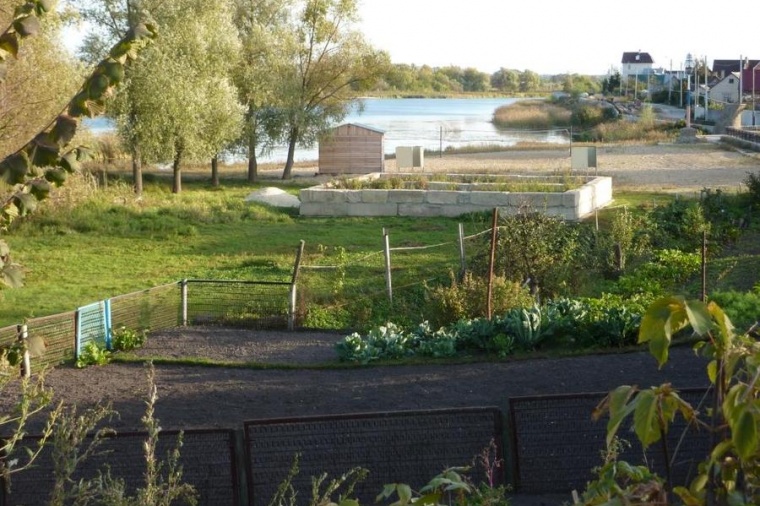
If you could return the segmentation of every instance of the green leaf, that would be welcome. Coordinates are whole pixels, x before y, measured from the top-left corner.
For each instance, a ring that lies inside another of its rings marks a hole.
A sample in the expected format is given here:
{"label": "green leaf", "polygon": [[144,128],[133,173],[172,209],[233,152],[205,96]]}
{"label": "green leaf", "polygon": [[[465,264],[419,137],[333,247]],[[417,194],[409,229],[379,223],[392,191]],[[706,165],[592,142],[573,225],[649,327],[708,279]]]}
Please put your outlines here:
{"label": "green leaf", "polygon": [[108,77],[101,73],[95,73],[89,80],[87,87],[89,99],[94,100],[100,100],[110,85],[110,81]]}
{"label": "green leaf", "polygon": [[[714,462],[721,460],[725,453],[729,451],[733,446],[732,440],[724,440],[717,444],[713,449],[710,455],[710,460]],[[705,478],[706,481],[706,475]]]}
{"label": "green leaf", "polygon": [[717,379],[718,369],[718,365],[717,360],[713,360],[707,364],[707,374],[710,381],[713,386]]}
{"label": "green leaf", "polygon": [[3,261],[3,258],[7,256],[10,252],[10,249],[6,241],[2,240],[0,240],[0,261]]}
{"label": "green leaf", "polygon": [[669,348],[673,334],[685,327],[688,321],[685,298],[678,296],[662,298],[656,301],[649,307],[644,315],[640,326],[638,342],[642,343],[649,342],[650,352],[658,362],[660,368],[667,362]]}
{"label": "green leaf", "polygon": [[415,505],[428,506],[433,506],[439,504],[442,498],[442,494],[439,492],[430,492],[432,493],[425,494],[419,497],[414,503]]}
{"label": "green leaf", "polygon": [[17,37],[15,34],[5,32],[0,38],[0,50],[5,51],[10,54],[14,57],[17,57],[19,48],[19,42]]}
{"label": "green leaf", "polygon": [[34,180],[29,186],[29,190],[32,195],[38,200],[44,200],[49,195],[50,189],[50,185],[48,181],[44,180]]}
{"label": "green leaf", "polygon": [[636,387],[623,385],[610,392],[608,396],[608,406],[610,417],[607,426],[607,433],[606,442],[608,447],[610,447],[616,435],[623,420],[629,416],[635,408],[636,402],[628,402],[637,391]]}
{"label": "green leaf", "polygon": [[388,498],[392,496],[396,489],[396,483],[392,483],[390,484],[385,484],[380,494],[379,493],[375,499],[375,503],[380,501]]}
{"label": "green leaf", "polygon": [[28,193],[16,193],[13,197],[14,204],[16,205],[19,210],[21,217],[35,210],[37,206],[38,202],[36,198],[32,195]]}
{"label": "green leaf", "polygon": [[693,329],[698,335],[703,336],[707,334],[712,329],[713,325],[711,313],[706,305],[702,302],[698,300],[686,300],[684,306],[689,322]]}
{"label": "green leaf", "polygon": [[32,36],[38,33],[40,29],[40,23],[38,18],[33,15],[27,15],[29,16],[22,17],[15,20],[12,25],[16,32],[22,37],[27,37]]}
{"label": "green leaf", "polygon": [[58,164],[59,152],[59,147],[51,138],[49,133],[45,132],[41,132],[31,141],[32,149],[32,165],[40,167],[54,166]]}
{"label": "green leaf", "polygon": [[59,186],[65,182],[67,178],[67,172],[59,167],[55,167],[47,170],[44,175],[45,179],[50,182],[57,186]]}
{"label": "green leaf", "polygon": [[739,456],[744,460],[750,459],[755,453],[758,447],[758,441],[757,424],[754,416],[749,409],[742,409],[741,412],[732,428],[732,441]]}
{"label": "green leaf", "polygon": [[397,489],[400,501],[404,504],[411,502],[412,496],[412,491],[410,486],[402,483],[403,484],[398,484]]}
{"label": "green leaf", "polygon": [[124,65],[114,60],[115,61],[105,61],[101,66],[103,72],[110,80],[114,84],[121,82],[123,79],[125,74]]}
{"label": "green leaf", "polygon": [[57,118],[54,126],[50,134],[51,138],[61,147],[68,145],[75,135],[78,127],[78,121],[74,118],[68,115],[62,114]]}
{"label": "green leaf", "polygon": [[724,347],[724,348],[730,345],[735,335],[734,331],[734,327],[730,320],[723,310],[718,305],[711,301],[708,306],[708,310],[709,310],[718,327],[719,336],[720,340]]}
{"label": "green leaf", "polygon": [[31,167],[30,160],[25,152],[18,152],[8,157],[0,163],[0,179],[10,185],[13,185],[23,183]]}
{"label": "green leaf", "polygon": [[646,448],[651,444],[658,441],[661,436],[657,412],[657,399],[653,390],[646,390],[639,393],[636,399],[636,408],[634,412],[634,430],[640,442]]}
{"label": "green leaf", "polygon": [[78,160],[78,154],[76,150],[71,150],[62,156],[60,162],[60,166],[66,171],[70,173],[77,172],[80,168]]}

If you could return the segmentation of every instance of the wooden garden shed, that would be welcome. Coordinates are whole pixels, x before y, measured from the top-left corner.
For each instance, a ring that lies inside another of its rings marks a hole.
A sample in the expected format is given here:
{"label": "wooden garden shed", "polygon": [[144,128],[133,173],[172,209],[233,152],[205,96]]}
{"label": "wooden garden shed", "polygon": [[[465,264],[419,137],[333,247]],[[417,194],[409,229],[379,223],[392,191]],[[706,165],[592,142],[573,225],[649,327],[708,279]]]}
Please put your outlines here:
{"label": "wooden garden shed", "polygon": [[384,171],[384,131],[369,126],[352,123],[348,123],[336,127],[328,131],[319,142],[319,174],[364,174]]}

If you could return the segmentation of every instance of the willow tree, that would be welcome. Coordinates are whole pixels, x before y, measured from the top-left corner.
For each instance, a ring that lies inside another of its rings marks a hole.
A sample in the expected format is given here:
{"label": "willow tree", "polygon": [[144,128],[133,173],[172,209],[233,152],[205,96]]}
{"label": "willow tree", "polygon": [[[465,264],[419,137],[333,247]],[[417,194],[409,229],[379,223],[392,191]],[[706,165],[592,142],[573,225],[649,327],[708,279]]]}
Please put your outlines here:
{"label": "willow tree", "polygon": [[296,146],[311,147],[316,141],[318,134],[333,124],[342,120],[349,112],[357,93],[372,87],[377,79],[385,73],[389,65],[388,55],[373,49],[356,29],[357,9],[356,0],[302,0],[287,43],[289,57],[278,73],[276,97],[268,125],[270,135],[280,137],[288,144],[288,152],[282,178],[290,180]]}
{"label": "willow tree", "polygon": [[265,122],[270,116],[271,105],[277,101],[276,96],[278,77],[282,75],[288,62],[289,34],[289,16],[294,4],[294,0],[234,0],[235,12],[234,18],[241,46],[233,71],[233,80],[238,91],[239,100],[245,109],[245,119],[240,144],[246,154],[248,161],[247,180],[254,183],[258,177],[257,151],[271,147],[271,139],[266,136]]}
{"label": "willow tree", "polygon": [[235,91],[228,74],[239,50],[230,4],[224,1],[178,0],[167,2],[156,0],[91,0],[86,14],[93,20],[102,19],[106,29],[94,33],[87,41],[88,52],[96,52],[102,41],[115,36],[131,23],[132,13],[147,9],[162,30],[155,42],[142,56],[138,64],[131,67],[124,85],[111,103],[120,138],[132,152],[136,189],[139,193],[138,168],[142,161],[172,164],[173,170],[172,192],[181,192],[181,167],[187,161],[199,162],[212,159],[238,135],[242,119]]}

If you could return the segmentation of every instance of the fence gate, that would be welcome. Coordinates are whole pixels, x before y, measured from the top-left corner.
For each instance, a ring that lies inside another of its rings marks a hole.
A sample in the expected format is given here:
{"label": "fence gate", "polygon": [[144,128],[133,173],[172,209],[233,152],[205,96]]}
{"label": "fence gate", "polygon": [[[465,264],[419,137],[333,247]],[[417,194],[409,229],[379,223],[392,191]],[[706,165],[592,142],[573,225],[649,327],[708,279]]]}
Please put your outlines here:
{"label": "fence gate", "polygon": [[81,307],[77,310],[76,327],[76,358],[80,358],[83,348],[90,342],[95,342],[104,346],[108,349],[111,349],[111,321],[110,300],[105,300]]}

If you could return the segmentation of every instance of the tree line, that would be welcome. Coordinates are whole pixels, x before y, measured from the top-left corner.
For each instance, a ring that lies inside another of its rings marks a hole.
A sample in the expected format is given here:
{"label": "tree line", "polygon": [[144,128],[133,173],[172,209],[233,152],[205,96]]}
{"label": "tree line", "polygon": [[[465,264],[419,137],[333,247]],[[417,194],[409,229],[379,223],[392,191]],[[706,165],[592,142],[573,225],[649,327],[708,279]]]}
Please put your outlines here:
{"label": "tree line", "polygon": [[[181,169],[186,162],[211,161],[212,179],[218,181],[216,163],[219,153],[233,151],[248,158],[248,181],[258,180],[258,158],[280,144],[289,146],[282,179],[290,179],[296,147],[311,147],[325,129],[345,118],[358,95],[369,93],[429,94],[434,93],[541,93],[563,88],[554,76],[548,80],[529,70],[502,69],[490,75],[473,68],[417,66],[391,63],[389,55],[370,46],[358,29],[357,0],[114,0],[72,0],[76,11],[50,12],[41,24],[40,33],[21,48],[19,58],[11,62],[0,95],[0,152],[6,157],[56,113],[76,91],[88,68],[100,61],[112,46],[139,23],[147,21],[159,28],[154,40],[134,63],[124,69],[120,85],[106,100],[105,114],[114,120],[121,143],[131,157],[135,191],[142,192],[142,164],[170,162],[173,168],[173,192],[181,192]],[[79,60],[70,57],[60,43],[61,30],[74,16],[91,27],[80,49]],[[0,22],[12,22],[15,4],[22,0],[0,0]]]}

